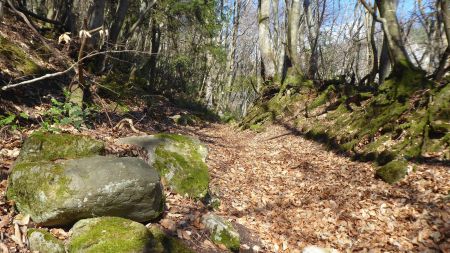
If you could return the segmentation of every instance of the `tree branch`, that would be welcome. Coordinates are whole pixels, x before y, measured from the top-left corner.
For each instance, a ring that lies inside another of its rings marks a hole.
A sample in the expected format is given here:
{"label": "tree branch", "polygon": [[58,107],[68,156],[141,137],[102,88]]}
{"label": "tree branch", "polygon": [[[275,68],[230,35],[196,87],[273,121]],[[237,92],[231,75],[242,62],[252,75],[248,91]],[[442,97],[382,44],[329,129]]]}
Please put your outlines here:
{"label": "tree branch", "polygon": [[51,78],[63,75],[69,72],[73,69],[81,62],[86,59],[94,57],[98,55],[112,53],[124,53],[128,52],[139,53],[149,55],[153,54],[152,53],[139,51],[137,50],[113,50],[111,51],[107,51],[97,52],[91,53],[81,58],[76,62],[71,65],[70,67],[63,71],[58,72],[44,75],[36,78],[24,81],[3,86],[3,87],[0,89],[4,91],[12,88],[24,85],[33,83]]}
{"label": "tree branch", "polygon": [[16,6],[17,9],[21,12],[34,18],[38,19],[47,23],[49,23],[59,27],[63,26],[62,25],[60,22],[53,20],[47,18],[39,15],[26,9],[26,8],[20,6]]}
{"label": "tree branch", "polygon": [[365,8],[373,17],[377,22],[383,23],[383,22],[382,18],[378,17],[376,13],[376,9],[372,8],[365,0],[359,0],[359,1]]}

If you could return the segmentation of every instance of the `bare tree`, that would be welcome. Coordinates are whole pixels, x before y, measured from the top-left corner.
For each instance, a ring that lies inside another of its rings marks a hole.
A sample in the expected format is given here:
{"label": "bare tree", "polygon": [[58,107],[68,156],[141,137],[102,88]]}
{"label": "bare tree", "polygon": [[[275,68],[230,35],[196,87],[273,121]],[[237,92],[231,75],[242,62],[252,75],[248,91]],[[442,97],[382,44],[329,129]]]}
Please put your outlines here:
{"label": "bare tree", "polygon": [[276,71],[274,61],[274,55],[272,47],[273,44],[270,38],[270,0],[259,0],[258,6],[259,14],[258,19],[258,23],[259,47],[261,52],[262,66],[262,76],[265,81],[271,81],[275,77]]}
{"label": "bare tree", "polygon": [[444,77],[445,73],[449,71],[450,69],[450,14],[449,7],[450,7],[447,0],[437,0],[439,1],[441,14],[444,27],[445,34],[447,41],[447,45],[446,49],[440,59],[438,67],[435,73],[435,78],[439,81]]}

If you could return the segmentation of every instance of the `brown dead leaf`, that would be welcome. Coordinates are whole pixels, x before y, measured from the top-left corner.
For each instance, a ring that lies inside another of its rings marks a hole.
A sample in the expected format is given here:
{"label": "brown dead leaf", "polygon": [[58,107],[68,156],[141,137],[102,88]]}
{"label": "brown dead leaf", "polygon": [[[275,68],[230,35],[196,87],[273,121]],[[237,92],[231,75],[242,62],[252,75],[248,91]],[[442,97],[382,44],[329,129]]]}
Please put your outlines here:
{"label": "brown dead leaf", "polygon": [[167,219],[162,219],[160,222],[161,226],[162,226],[167,229],[171,231],[175,231],[176,229],[176,224],[173,220],[169,219],[165,218]]}

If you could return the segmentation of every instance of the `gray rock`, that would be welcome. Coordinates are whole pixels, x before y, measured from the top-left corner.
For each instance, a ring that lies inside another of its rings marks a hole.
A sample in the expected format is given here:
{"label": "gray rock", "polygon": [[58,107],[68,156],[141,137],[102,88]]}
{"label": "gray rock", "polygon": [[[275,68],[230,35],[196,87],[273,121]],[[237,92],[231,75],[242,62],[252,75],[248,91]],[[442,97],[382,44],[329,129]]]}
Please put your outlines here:
{"label": "gray rock", "polygon": [[30,229],[28,232],[28,237],[30,250],[33,252],[38,251],[36,252],[49,253],[64,253],[65,251],[64,245],[63,242],[54,237],[53,235],[46,231],[41,229]]}
{"label": "gray rock", "polygon": [[134,253],[153,252],[152,248],[153,242],[153,237],[150,231],[142,224],[129,220],[117,217],[101,217],[97,218],[85,219],[77,222],[70,231],[71,235],[67,245],[67,253],[92,253],[97,252],[120,253]]}
{"label": "gray rock", "polygon": [[135,158],[101,157],[94,157],[54,162],[43,162],[19,163],[14,167],[10,176],[7,197],[16,202],[17,207],[22,213],[29,214],[34,222],[42,225],[53,226],[70,224],[80,219],[98,216],[114,216],[125,217],[137,221],[146,221],[156,218],[162,211],[163,205],[162,188],[158,173],[142,160]]}
{"label": "gray rock", "polygon": [[172,191],[182,195],[187,195],[194,198],[204,198],[208,192],[209,178],[208,168],[205,162],[208,152],[207,148],[196,139],[192,137],[174,134],[159,134],[150,136],[136,136],[119,139],[117,143],[135,145],[145,148],[148,153],[148,160],[149,164],[156,168],[162,177],[164,181]]}
{"label": "gray rock", "polygon": [[240,245],[240,236],[232,224],[221,217],[211,213],[202,216],[202,222],[211,234],[211,239],[214,243],[223,245],[229,249],[233,251],[239,251]]}

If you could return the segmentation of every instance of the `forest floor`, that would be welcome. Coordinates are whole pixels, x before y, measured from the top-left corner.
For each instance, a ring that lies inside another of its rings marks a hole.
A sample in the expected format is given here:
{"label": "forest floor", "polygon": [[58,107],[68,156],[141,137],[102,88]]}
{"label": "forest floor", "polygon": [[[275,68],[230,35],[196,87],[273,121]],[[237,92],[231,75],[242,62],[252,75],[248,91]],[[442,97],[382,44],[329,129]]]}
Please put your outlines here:
{"label": "forest floor", "polygon": [[235,218],[237,222],[256,232],[269,252],[292,252],[311,244],[338,249],[343,252],[386,252],[450,252],[450,206],[448,196],[450,188],[450,177],[449,168],[432,165],[417,165],[416,171],[396,185],[391,185],[374,178],[374,167],[368,163],[355,162],[328,150],[322,145],[299,136],[283,127],[274,125],[267,128],[266,132],[257,134],[249,131],[237,131],[229,126],[215,124],[198,131],[197,135],[210,146],[210,153],[208,161],[212,177],[211,187],[219,193],[222,204],[219,210],[221,214]]}
{"label": "forest floor", "polygon": [[[221,204],[216,213],[244,226],[261,240],[262,252],[298,252],[307,245],[315,245],[337,249],[342,252],[450,252],[450,206],[449,202],[450,180],[449,168],[437,165],[417,165],[416,171],[397,184],[391,185],[374,178],[374,167],[369,163],[357,162],[328,150],[322,145],[304,138],[282,126],[272,125],[263,133],[238,130],[231,125],[206,123],[201,126],[173,126],[162,131],[177,132],[196,136],[209,146],[208,164],[211,176],[210,189],[220,198]],[[158,225],[184,240],[198,252],[223,252],[208,240],[199,220],[207,210],[201,203],[166,192],[167,210]],[[17,240],[8,240],[17,230],[12,221],[16,215],[5,199],[6,178],[4,173],[0,187],[0,229],[2,241],[9,242],[10,252],[27,252],[24,246],[17,245]],[[19,138],[3,149],[12,156],[18,155]],[[68,236],[61,230],[51,231],[61,238]],[[101,135],[108,136],[109,132],[104,129]],[[87,134],[100,135],[98,130]],[[9,161],[3,168],[10,167],[12,161]],[[141,124],[140,129],[146,128]]]}

